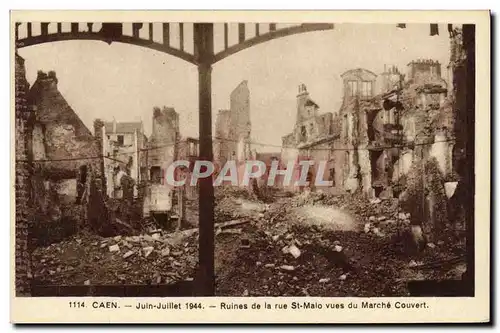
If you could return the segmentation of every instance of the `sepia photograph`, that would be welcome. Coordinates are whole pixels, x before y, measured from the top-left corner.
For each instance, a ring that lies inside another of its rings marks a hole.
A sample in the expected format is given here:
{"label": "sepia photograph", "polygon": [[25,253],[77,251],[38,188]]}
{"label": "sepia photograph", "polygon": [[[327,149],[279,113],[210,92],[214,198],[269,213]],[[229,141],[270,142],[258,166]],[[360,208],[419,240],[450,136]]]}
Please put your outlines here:
{"label": "sepia photograph", "polygon": [[[32,12],[28,20],[12,18],[13,117],[12,154],[15,211],[12,224],[15,298],[63,297],[77,302],[69,307],[79,307],[79,297],[302,297],[292,307],[314,309],[318,298],[365,298],[359,308],[379,309],[391,303],[399,309],[428,308],[427,303],[406,297],[477,297],[476,247],[489,246],[489,235],[483,233],[479,245],[476,221],[488,228],[490,219],[475,221],[477,131],[476,110],[477,29],[470,20],[428,21],[375,22],[298,20],[288,23],[234,19],[207,21],[142,20],[106,21],[84,19],[48,21]],[[239,304],[217,303],[219,310],[231,310]],[[176,308],[163,298],[161,309]],[[100,301],[86,307],[111,307]],[[136,309],[147,309],[149,305],[132,303]],[[489,117],[489,109],[482,109],[483,117]]]}

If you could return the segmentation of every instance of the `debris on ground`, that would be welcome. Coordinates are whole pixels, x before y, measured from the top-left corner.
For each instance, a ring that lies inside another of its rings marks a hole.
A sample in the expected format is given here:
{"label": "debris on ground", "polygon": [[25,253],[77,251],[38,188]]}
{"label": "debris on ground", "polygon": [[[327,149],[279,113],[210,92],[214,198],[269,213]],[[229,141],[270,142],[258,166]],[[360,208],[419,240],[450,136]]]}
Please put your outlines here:
{"label": "debris on ground", "polygon": [[[146,234],[121,237],[104,238],[88,233],[83,233],[78,235],[79,242],[72,238],[44,247],[37,248],[33,253],[33,264],[34,278],[41,284],[53,284],[78,285],[90,280],[94,284],[144,284],[156,280],[154,276],[155,272],[161,272],[162,281],[173,283],[193,276],[197,262],[198,246],[196,238],[192,235],[186,236],[182,232],[162,235],[158,233],[154,236]],[[48,271],[55,271],[53,275],[47,275]]]}
{"label": "debris on ground", "polygon": [[[397,199],[369,200],[355,195],[331,196],[324,194],[310,193],[306,195],[298,195],[284,198],[269,207],[266,213],[269,218],[254,223],[254,232],[246,231],[246,236],[252,239],[252,248],[237,250],[234,260],[237,265],[224,267],[218,272],[217,295],[240,295],[246,288],[253,296],[330,296],[334,297],[349,296],[371,297],[378,296],[409,296],[406,281],[422,276],[432,279],[449,277],[452,271],[429,270],[423,271],[425,263],[437,260],[446,260],[456,253],[464,253],[464,246],[449,240],[440,252],[430,246],[414,259],[404,251],[404,243],[400,238],[401,231],[410,229],[410,214],[402,210]],[[350,215],[355,224],[348,228],[343,228],[345,219],[340,220],[340,226],[335,224],[335,219],[326,223],[309,223],[308,217],[301,208],[308,205],[318,206],[320,210],[314,208],[308,210],[313,216],[325,206],[329,206],[329,211],[338,210]],[[300,257],[291,256],[291,243],[300,249]],[[414,263],[412,272],[407,269],[412,259]]]}
{"label": "debris on ground", "polygon": [[[258,200],[245,190],[218,190],[216,194],[217,202],[215,210],[215,242],[216,294],[223,296],[329,296],[333,297],[352,296],[364,297],[383,296],[408,296],[406,281],[415,277],[442,278],[463,274],[463,262],[460,258],[464,254],[465,242],[452,237],[445,231],[442,238],[425,246],[416,256],[405,253],[403,230],[410,230],[410,214],[400,207],[397,199],[370,200],[357,195],[328,195],[324,193],[312,193],[280,197],[271,203]],[[87,232],[81,232],[63,241],[36,248],[33,254],[33,273],[36,280],[43,284],[118,284],[170,283],[194,279],[198,258],[198,228],[192,228],[169,233],[157,228],[141,233],[104,238]],[[444,271],[443,266],[451,267]]]}

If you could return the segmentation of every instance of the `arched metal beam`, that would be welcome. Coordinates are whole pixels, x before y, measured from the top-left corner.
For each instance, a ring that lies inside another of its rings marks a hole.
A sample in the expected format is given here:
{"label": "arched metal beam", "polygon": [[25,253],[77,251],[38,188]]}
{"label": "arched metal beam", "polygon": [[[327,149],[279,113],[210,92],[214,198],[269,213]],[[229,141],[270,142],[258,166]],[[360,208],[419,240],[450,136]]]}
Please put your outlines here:
{"label": "arched metal beam", "polygon": [[166,53],[195,65],[199,65],[194,55],[188,53],[172,47],[145,39],[137,38],[136,37],[123,35],[110,39],[100,33],[94,32],[78,32],[77,34],[70,32],[65,32],[63,33],[58,33],[35,36],[17,40],[16,43],[17,48],[21,48],[51,42],[75,40],[91,40],[102,41],[108,43],[117,42],[140,46]]}
{"label": "arched metal beam", "polygon": [[[317,31],[331,30],[334,28],[334,24],[320,23],[313,23],[311,24],[303,24],[296,26],[275,30],[275,26],[270,25],[270,31],[265,34],[259,35],[256,29],[257,36],[253,38],[243,41],[240,34],[240,42],[214,55],[213,64],[228,57],[238,52],[259,44],[278,38],[292,35],[302,33]],[[242,30],[244,35],[244,25]]]}

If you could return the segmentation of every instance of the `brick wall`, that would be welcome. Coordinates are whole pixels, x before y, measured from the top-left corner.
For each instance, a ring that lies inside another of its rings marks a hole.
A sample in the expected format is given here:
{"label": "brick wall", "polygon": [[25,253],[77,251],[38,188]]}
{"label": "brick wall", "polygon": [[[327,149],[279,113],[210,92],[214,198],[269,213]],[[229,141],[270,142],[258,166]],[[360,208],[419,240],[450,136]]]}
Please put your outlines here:
{"label": "brick wall", "polygon": [[29,111],[27,104],[27,96],[28,84],[25,74],[24,59],[16,54],[15,59],[15,156],[16,160],[15,167],[15,201],[16,205],[15,236],[15,288],[17,296],[30,296],[30,253],[28,241],[28,226],[31,215],[30,203],[29,199],[30,195],[30,164],[28,161],[28,152],[26,142]]}

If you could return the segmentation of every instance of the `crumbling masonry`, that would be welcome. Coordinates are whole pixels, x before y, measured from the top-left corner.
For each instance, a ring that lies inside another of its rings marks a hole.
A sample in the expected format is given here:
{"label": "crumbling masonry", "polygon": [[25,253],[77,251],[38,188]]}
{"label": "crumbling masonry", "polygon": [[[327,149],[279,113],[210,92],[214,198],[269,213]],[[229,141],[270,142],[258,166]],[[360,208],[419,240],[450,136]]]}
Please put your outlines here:
{"label": "crumbling masonry", "polygon": [[26,97],[28,88],[28,84],[25,74],[24,60],[16,52],[15,59],[15,155],[16,160],[15,165],[15,201],[16,205],[15,236],[15,288],[17,296],[30,296],[30,250],[28,240],[28,229],[31,218],[30,191],[30,180],[31,164],[28,160],[28,150],[26,141],[28,121],[31,113],[28,107]]}

